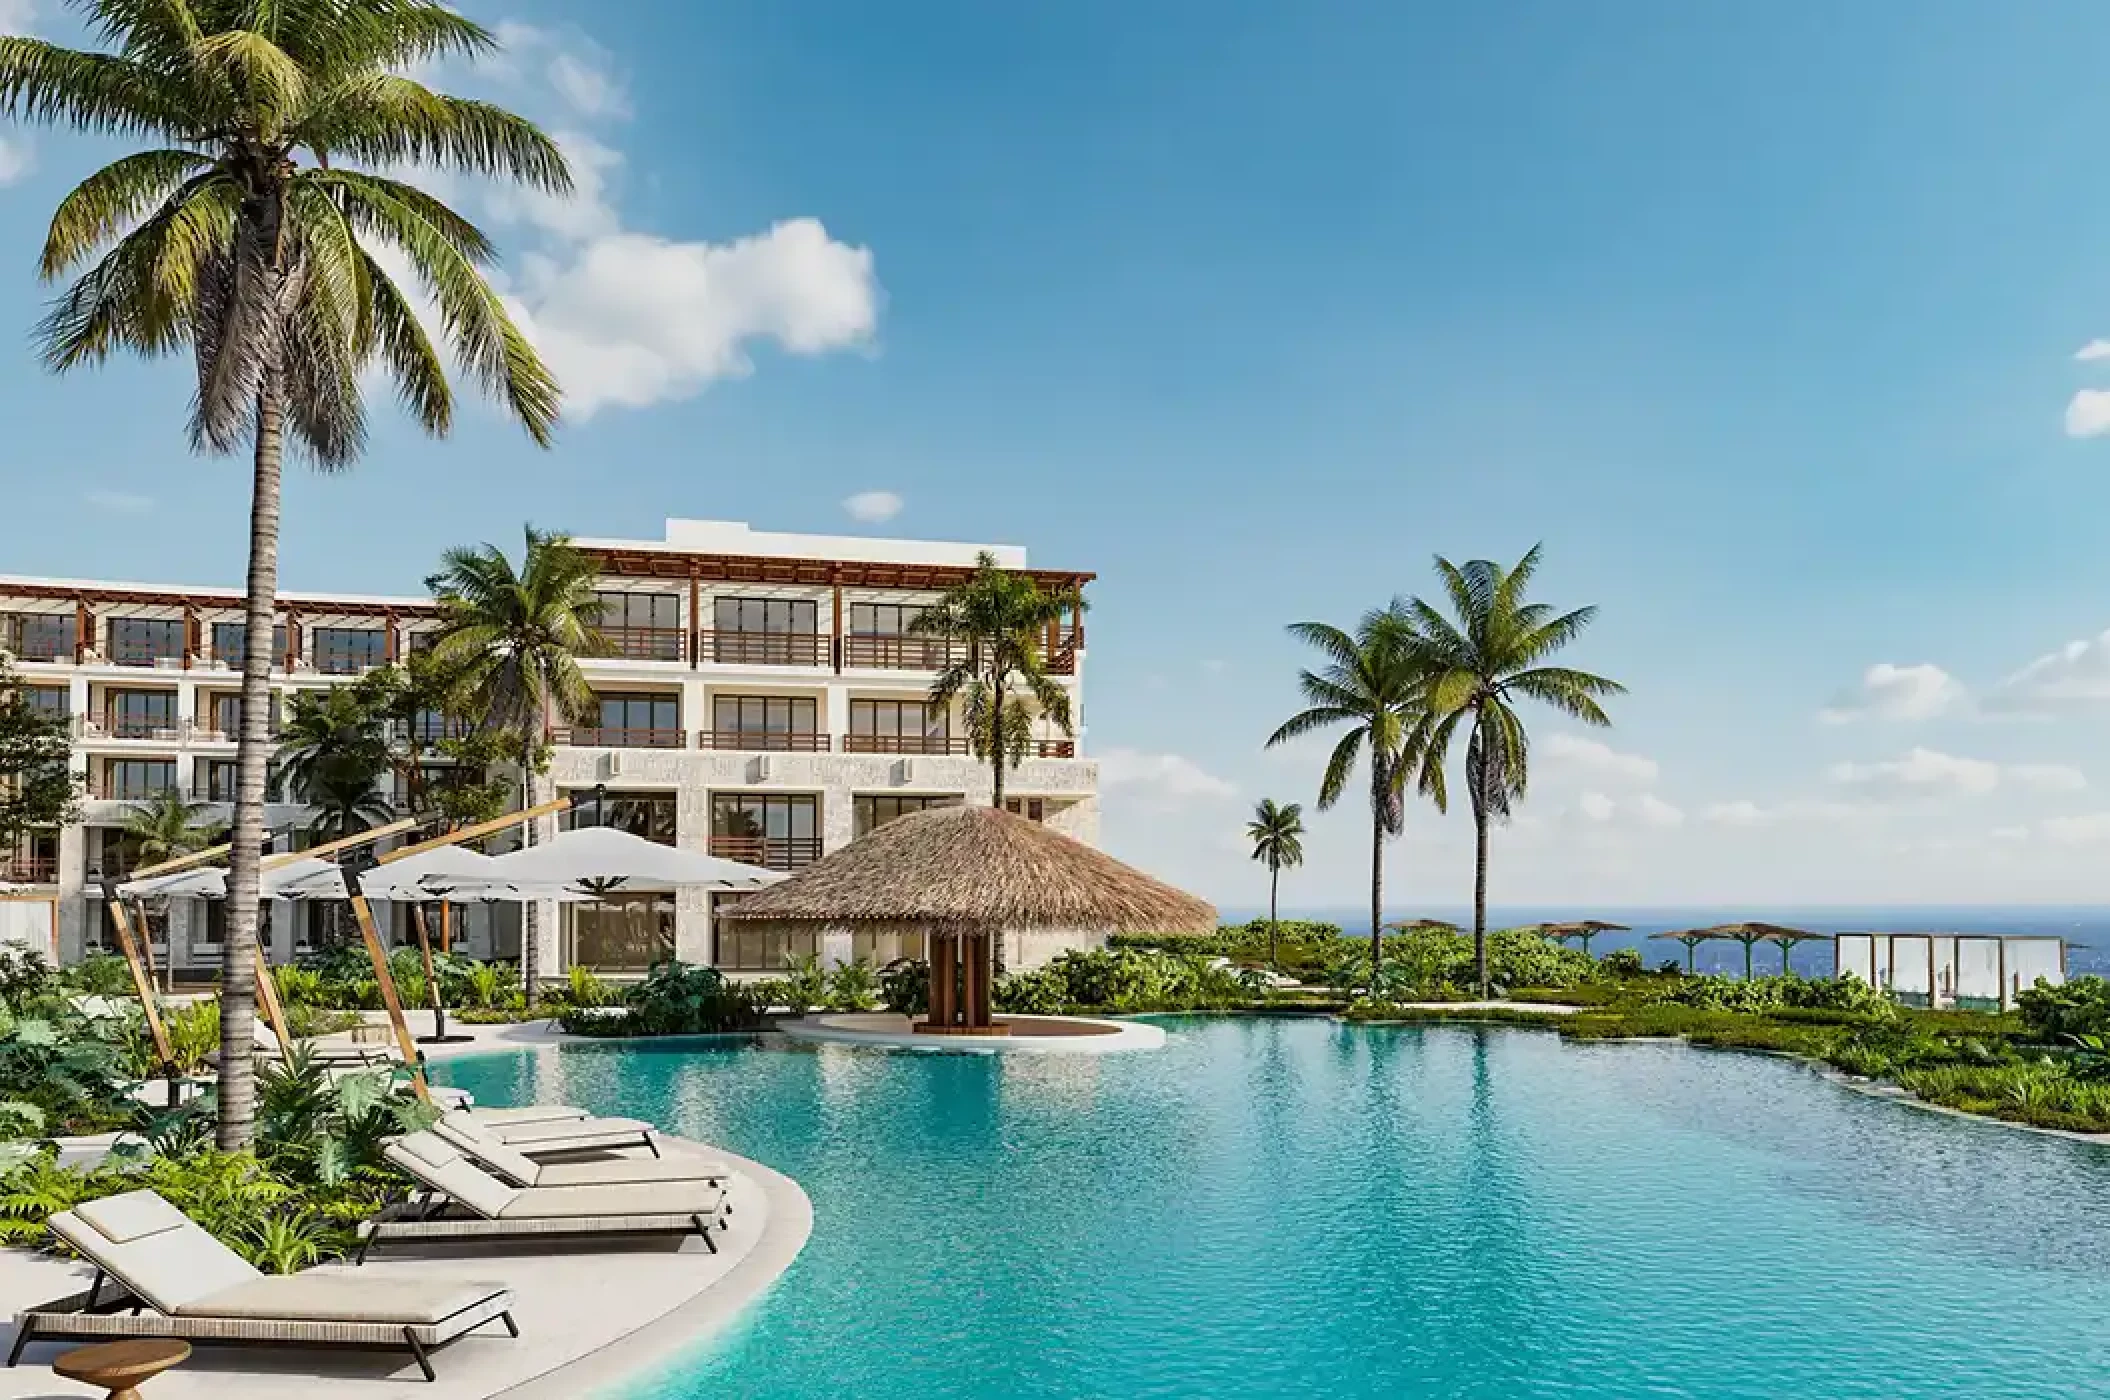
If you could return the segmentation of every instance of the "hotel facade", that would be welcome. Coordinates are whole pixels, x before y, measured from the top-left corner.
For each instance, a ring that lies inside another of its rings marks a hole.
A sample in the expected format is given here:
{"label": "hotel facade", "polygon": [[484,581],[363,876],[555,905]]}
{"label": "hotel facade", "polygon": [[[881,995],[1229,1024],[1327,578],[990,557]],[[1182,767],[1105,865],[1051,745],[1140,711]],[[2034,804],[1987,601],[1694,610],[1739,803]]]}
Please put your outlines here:
{"label": "hotel facade", "polygon": [[[599,700],[595,724],[559,726],[538,797],[574,797],[573,821],[605,821],[658,841],[793,872],[884,822],[931,805],[992,800],[990,765],[969,754],[960,714],[926,704],[931,679],[957,655],[957,643],[910,635],[914,615],[968,574],[981,550],[1052,589],[1084,588],[1092,574],[1031,568],[1017,546],[769,533],[731,522],[672,519],[663,540],[576,539],[599,564],[600,627],[612,652],[580,662]],[[208,820],[230,819],[243,635],[239,590],[0,576],[0,640],[37,704],[68,718],[83,799],[79,822],[0,852],[0,881],[56,900],[57,953],[68,962],[110,942],[100,879],[122,879],[140,862],[123,823],[143,803],[171,790],[205,806]],[[542,966],[557,976],[574,964],[622,977],[670,955],[740,973],[778,973],[790,956],[887,961],[904,950],[824,936],[800,947],[746,933],[713,915],[725,897],[692,890],[677,898],[636,896],[596,905],[544,905],[536,923]],[[295,693],[344,684],[427,645],[439,622],[430,598],[281,594],[273,645],[273,732]],[[1075,737],[1039,719],[1027,757],[1006,775],[1006,806],[1088,843],[1098,836],[1097,768],[1083,753],[1084,618],[1073,611],[1043,639],[1049,669],[1070,694]],[[181,975],[206,976],[219,965],[222,907],[182,898],[150,912],[157,961]],[[522,922],[512,905],[453,911],[452,946],[472,956],[517,956]],[[318,905],[268,905],[270,955],[284,962],[314,943],[329,913]],[[265,815],[283,850],[299,844],[312,812],[274,800]],[[395,910],[396,937],[407,932],[408,910]],[[546,819],[537,839],[554,836],[559,819]],[[406,793],[382,794],[408,813]]]}

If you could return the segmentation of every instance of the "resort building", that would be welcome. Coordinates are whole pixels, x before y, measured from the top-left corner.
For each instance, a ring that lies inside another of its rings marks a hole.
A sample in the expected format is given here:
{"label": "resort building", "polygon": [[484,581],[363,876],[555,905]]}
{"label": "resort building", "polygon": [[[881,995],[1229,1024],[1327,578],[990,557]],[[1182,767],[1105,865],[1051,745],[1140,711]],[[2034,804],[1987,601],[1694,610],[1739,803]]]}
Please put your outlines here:
{"label": "resort building", "polygon": [[[581,663],[600,701],[597,724],[558,727],[542,796],[571,795],[580,805],[574,821],[607,821],[653,839],[790,872],[881,824],[930,806],[991,800],[990,767],[970,754],[959,713],[926,703],[931,679],[957,655],[953,643],[911,635],[909,622],[988,550],[1008,569],[1028,569],[1022,547],[761,532],[741,523],[669,519],[664,540],[577,539],[602,564],[600,626],[613,652]],[[226,817],[232,790],[243,631],[238,590],[0,576],[0,638],[38,704],[70,717],[84,802],[78,825],[36,834],[0,858],[0,880],[56,899],[58,953],[67,961],[110,940],[99,879],[125,877],[140,861],[122,826],[140,802],[174,790]],[[842,950],[790,946],[783,935],[745,935],[696,897],[617,896],[597,904],[544,905],[536,923],[542,967],[555,974],[574,964],[623,975],[671,955],[740,972],[776,973],[798,953],[843,956]],[[438,621],[430,598],[330,596],[282,593],[273,645],[274,731],[293,692],[342,684],[428,644]],[[1074,612],[1044,639],[1049,668],[1069,691],[1076,738],[1043,721],[1006,784],[1006,807],[1089,843],[1097,837],[1096,765],[1082,755],[1084,626]],[[179,973],[216,967],[224,913],[206,901],[174,900],[152,916],[156,960]],[[509,906],[458,911],[456,949],[480,956],[516,956],[521,921]],[[270,906],[272,956],[289,960],[333,917],[323,906]],[[266,823],[295,846],[312,815],[296,804],[273,802]],[[1082,589],[1090,573],[1032,570],[1045,587]],[[847,952],[884,963],[895,951],[874,946]]]}

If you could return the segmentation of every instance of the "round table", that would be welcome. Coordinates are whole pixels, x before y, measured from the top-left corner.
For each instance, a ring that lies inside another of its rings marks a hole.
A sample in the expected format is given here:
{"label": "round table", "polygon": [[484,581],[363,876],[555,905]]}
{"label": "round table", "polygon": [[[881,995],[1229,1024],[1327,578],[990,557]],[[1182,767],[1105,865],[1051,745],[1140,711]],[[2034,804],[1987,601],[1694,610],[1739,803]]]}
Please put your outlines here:
{"label": "round table", "polygon": [[68,1352],[55,1359],[51,1368],[60,1376],[108,1389],[108,1400],[141,1400],[138,1386],[189,1358],[192,1348],[188,1342],[172,1339],[137,1339],[82,1347]]}

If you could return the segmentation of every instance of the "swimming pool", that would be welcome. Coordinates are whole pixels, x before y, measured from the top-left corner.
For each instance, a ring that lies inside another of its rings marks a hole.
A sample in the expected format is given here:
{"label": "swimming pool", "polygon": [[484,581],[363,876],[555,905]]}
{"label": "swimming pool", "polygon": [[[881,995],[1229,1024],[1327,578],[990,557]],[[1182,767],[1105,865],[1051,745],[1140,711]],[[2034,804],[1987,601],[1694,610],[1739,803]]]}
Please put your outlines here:
{"label": "swimming pool", "polygon": [[2110,1360],[2110,1149],[1954,1120],[1847,1093],[1789,1062],[1664,1045],[1577,1046],[1531,1030],[1348,1027],[1321,1020],[1173,1019],[1166,1050],[1112,1057],[930,1055],[794,1045],[780,1038],[592,1046],[463,1060],[442,1073],[492,1103],[539,1096],[652,1119],[787,1171],[813,1198],[816,1230],[803,1256],[737,1328],[622,1392],[623,1400],[1140,1397],[1558,1397],[1562,1400],[2017,1399],[2101,1393]]}

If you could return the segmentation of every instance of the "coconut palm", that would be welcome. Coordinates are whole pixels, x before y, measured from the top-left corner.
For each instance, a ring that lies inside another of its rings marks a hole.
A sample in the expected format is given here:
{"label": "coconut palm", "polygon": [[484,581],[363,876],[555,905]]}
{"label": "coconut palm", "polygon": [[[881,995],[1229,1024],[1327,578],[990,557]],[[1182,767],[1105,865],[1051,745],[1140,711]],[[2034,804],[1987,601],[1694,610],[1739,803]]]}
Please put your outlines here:
{"label": "coconut palm", "polygon": [[492,51],[494,37],[437,0],[72,0],[108,52],[78,51],[29,37],[0,36],[0,115],[113,137],[141,147],[86,178],[59,205],[40,260],[47,281],[74,277],[40,328],[45,363],[61,372],[128,349],[149,356],[189,351],[198,375],[189,435],[198,450],[252,452],[242,697],[222,988],[218,1145],[229,1150],[248,1144],[254,1115],[252,979],[268,741],[265,719],[277,574],[281,462],[287,438],[324,470],[349,465],[363,447],[367,372],[377,369],[425,431],[444,435],[454,412],[442,356],[374,249],[396,252],[436,308],[452,359],[545,444],[557,422],[558,388],[481,273],[494,251],[482,232],[427,193],[373,169],[409,166],[498,177],[555,193],[569,190],[569,172],[555,144],[529,123],[489,104],[439,95],[405,74],[425,64]]}
{"label": "coconut palm", "polygon": [[121,829],[135,846],[140,866],[150,866],[210,848],[224,838],[226,827],[210,820],[211,805],[188,802],[180,792],[169,788],[151,797],[131,804],[122,819]]}
{"label": "coconut palm", "polygon": [[1414,644],[1430,667],[1429,728],[1420,775],[1422,789],[1441,800],[1444,789],[1443,766],[1457,731],[1466,727],[1465,776],[1476,833],[1474,909],[1475,975],[1481,996],[1489,992],[1486,928],[1486,899],[1490,823],[1508,816],[1529,785],[1529,741],[1517,704],[1525,699],[1540,702],[1594,727],[1611,724],[1598,700],[1624,693],[1624,686],[1599,675],[1544,663],[1583,632],[1596,615],[1594,606],[1558,614],[1548,605],[1525,600],[1541,556],[1536,545],[1509,569],[1489,560],[1473,560],[1460,567],[1441,557],[1435,561],[1453,617],[1417,598],[1406,609]]}
{"label": "coconut palm", "polygon": [[[426,581],[440,606],[442,624],[433,646],[433,662],[453,680],[462,713],[480,716],[486,728],[512,736],[521,775],[521,810],[534,805],[533,780],[544,759],[552,716],[587,725],[598,723],[598,700],[577,662],[581,656],[607,654],[613,649],[597,628],[601,607],[595,593],[598,565],[563,536],[539,531],[527,525],[523,555],[518,569],[495,544],[451,549],[443,557],[442,570]],[[530,999],[534,997],[541,972],[532,904],[524,917],[521,972]],[[532,842],[532,825],[522,826],[523,842]]]}
{"label": "coconut palm", "polygon": [[1006,770],[1022,761],[1032,741],[1033,706],[1066,736],[1075,735],[1069,693],[1049,673],[1043,647],[1049,629],[1059,624],[1065,613],[1081,612],[1086,605],[1076,589],[1045,590],[1029,575],[1002,569],[992,552],[982,551],[969,578],[952,587],[910,623],[910,633],[964,642],[958,658],[938,675],[928,693],[928,704],[945,710],[960,700],[971,752],[993,766],[993,806],[1003,806]]}
{"label": "coconut palm", "polygon": [[309,805],[320,805],[319,793],[328,788],[340,792],[362,787],[370,791],[390,766],[391,756],[384,719],[357,687],[335,687],[325,691],[304,691],[294,695],[284,726],[275,763],[278,781],[290,799]]}
{"label": "coconut palm", "polygon": [[1264,863],[1270,875],[1269,932],[1269,961],[1271,970],[1279,970],[1278,947],[1278,902],[1279,876],[1282,869],[1302,865],[1301,839],[1304,834],[1300,803],[1278,804],[1272,799],[1262,799],[1256,806],[1253,818],[1247,825],[1247,836],[1253,843],[1252,859]]}
{"label": "coconut palm", "polygon": [[1415,770],[1426,734],[1426,675],[1416,650],[1404,643],[1409,633],[1397,608],[1367,613],[1352,634],[1329,624],[1310,622],[1292,624],[1290,634],[1318,649],[1325,661],[1317,670],[1303,670],[1298,681],[1308,707],[1281,724],[1266,742],[1273,747],[1316,732],[1346,726],[1329,755],[1320,783],[1318,807],[1327,811],[1341,799],[1358,762],[1367,753],[1369,806],[1371,814],[1371,973],[1373,988],[1382,970],[1383,841],[1403,828],[1405,780]]}

